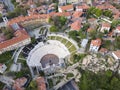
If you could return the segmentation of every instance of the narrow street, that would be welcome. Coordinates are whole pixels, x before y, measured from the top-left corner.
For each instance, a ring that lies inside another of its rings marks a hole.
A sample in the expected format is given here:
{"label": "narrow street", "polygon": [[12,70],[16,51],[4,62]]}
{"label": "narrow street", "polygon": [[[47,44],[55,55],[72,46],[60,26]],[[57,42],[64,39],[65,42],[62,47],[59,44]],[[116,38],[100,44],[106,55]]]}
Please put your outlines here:
{"label": "narrow street", "polygon": [[11,2],[11,0],[0,0],[3,1],[10,11],[13,11],[14,10],[14,6]]}

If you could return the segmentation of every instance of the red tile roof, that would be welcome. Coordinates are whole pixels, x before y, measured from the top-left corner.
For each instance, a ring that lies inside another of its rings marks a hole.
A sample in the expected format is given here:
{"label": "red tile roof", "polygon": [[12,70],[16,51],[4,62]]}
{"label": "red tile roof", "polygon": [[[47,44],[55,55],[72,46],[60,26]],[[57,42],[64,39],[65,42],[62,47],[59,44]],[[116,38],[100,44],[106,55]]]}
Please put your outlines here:
{"label": "red tile roof", "polygon": [[113,51],[114,54],[119,58],[120,58],[120,50],[116,50],[118,51]]}
{"label": "red tile roof", "polygon": [[98,39],[90,41],[92,42],[90,43],[94,46],[100,46],[102,41],[100,41],[102,40],[98,38]]}
{"label": "red tile roof", "polygon": [[26,39],[30,38],[30,37],[26,32],[25,30],[17,30],[15,33],[16,37],[12,38],[13,39],[7,40],[5,41],[0,43],[0,50],[4,48],[8,48],[7,47],[22,41]]}
{"label": "red tile roof", "polygon": [[89,9],[90,8],[87,4],[83,4],[75,7],[78,9]]}
{"label": "red tile roof", "polygon": [[73,13],[73,17],[75,18],[79,18],[83,13],[84,12],[76,11]]}
{"label": "red tile roof", "polygon": [[109,27],[112,26],[108,23],[102,23],[102,27]]}
{"label": "red tile roof", "polygon": [[71,24],[71,29],[74,30],[80,30],[81,26],[81,22],[79,20],[75,21],[75,22]]}
{"label": "red tile roof", "polygon": [[104,53],[108,52],[109,51],[105,48],[102,48],[98,51]]}
{"label": "red tile roof", "polygon": [[18,23],[31,20],[36,19],[43,18],[44,19],[48,19],[49,18],[49,14],[33,14],[35,15],[27,16],[20,16],[12,19],[6,24],[11,25],[15,23]]}
{"label": "red tile roof", "polygon": [[116,29],[119,30],[120,30],[120,26],[117,26]]}
{"label": "red tile roof", "polygon": [[89,22],[93,22],[97,20],[96,18],[92,18],[88,19]]}
{"label": "red tile roof", "polygon": [[24,90],[24,88],[22,86],[27,82],[27,78],[24,77],[16,79],[13,85],[13,89],[18,90]]}
{"label": "red tile roof", "polygon": [[73,9],[73,5],[67,5],[65,6],[60,6],[61,10],[64,11],[71,9]]}
{"label": "red tile roof", "polygon": [[53,15],[58,16],[67,16],[65,17],[70,16],[71,16],[70,12],[58,12]]}
{"label": "red tile roof", "polygon": [[38,77],[36,80],[38,88],[38,90],[46,90],[46,88],[45,79],[42,77]]}
{"label": "red tile roof", "polygon": [[90,27],[90,28],[87,29],[87,32],[91,32],[95,30],[94,29]]}

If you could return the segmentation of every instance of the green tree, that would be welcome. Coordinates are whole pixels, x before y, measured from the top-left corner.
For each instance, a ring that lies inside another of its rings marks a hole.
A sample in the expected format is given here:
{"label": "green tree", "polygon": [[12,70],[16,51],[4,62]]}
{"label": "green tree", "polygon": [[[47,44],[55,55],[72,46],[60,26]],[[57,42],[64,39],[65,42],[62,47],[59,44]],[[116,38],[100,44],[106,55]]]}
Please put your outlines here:
{"label": "green tree", "polygon": [[120,20],[113,20],[111,25],[111,29],[116,28],[116,26],[120,25]]}
{"label": "green tree", "polygon": [[50,27],[50,32],[58,32],[58,31],[57,27],[53,25],[53,26]]}
{"label": "green tree", "polygon": [[69,33],[69,37],[70,37],[75,40],[77,41],[78,40],[77,35],[78,37],[78,33],[75,29],[74,31],[70,31]]}
{"label": "green tree", "polygon": [[104,16],[111,18],[113,14],[111,10],[104,10],[103,13]]}
{"label": "green tree", "polygon": [[61,25],[65,25],[65,24],[67,20],[68,19],[63,16],[62,17],[61,15],[60,20]]}
{"label": "green tree", "polygon": [[114,41],[115,47],[116,49],[120,49],[120,36],[115,38],[115,43]]}
{"label": "green tree", "polygon": [[102,10],[98,9],[95,9],[95,14],[98,18],[99,17],[102,15]]}
{"label": "green tree", "polygon": [[[119,82],[118,83],[120,83],[120,81],[118,80],[113,80],[110,82],[109,83],[110,78],[112,75],[112,71],[108,70],[110,71],[103,72],[99,72],[96,74],[92,72],[88,71],[82,71],[82,77],[80,79],[80,83],[78,83],[80,90],[100,90],[98,89],[103,90],[119,90],[119,84],[116,85],[118,86],[116,88],[115,86],[115,83]],[[113,86],[117,89],[112,89],[113,87],[112,86]],[[113,78],[117,78],[118,79],[116,76]]]}

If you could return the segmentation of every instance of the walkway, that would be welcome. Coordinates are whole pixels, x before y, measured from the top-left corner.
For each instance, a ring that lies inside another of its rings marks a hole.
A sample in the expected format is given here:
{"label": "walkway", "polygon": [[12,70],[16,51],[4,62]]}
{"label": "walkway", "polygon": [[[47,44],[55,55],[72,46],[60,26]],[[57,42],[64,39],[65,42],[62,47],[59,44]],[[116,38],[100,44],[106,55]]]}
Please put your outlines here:
{"label": "walkway", "polygon": [[5,84],[10,85],[12,85],[14,81],[14,80],[9,77],[3,76],[1,74],[0,79],[0,81]]}

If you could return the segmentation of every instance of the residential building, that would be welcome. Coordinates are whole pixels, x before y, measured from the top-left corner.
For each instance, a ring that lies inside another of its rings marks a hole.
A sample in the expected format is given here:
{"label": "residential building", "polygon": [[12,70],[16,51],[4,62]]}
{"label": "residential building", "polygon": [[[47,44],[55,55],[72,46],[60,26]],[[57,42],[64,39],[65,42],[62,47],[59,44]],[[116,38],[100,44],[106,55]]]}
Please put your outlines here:
{"label": "residential building", "polygon": [[7,68],[8,67],[4,64],[1,64],[0,62],[0,73],[4,73],[4,72]]}
{"label": "residential building", "polygon": [[82,16],[83,12],[79,11],[75,11],[72,16],[74,18],[80,18]]}
{"label": "residential building", "polygon": [[76,11],[86,12],[90,7],[86,4],[83,4],[76,6]]}
{"label": "residential building", "polygon": [[67,3],[71,4],[75,4],[85,1],[83,0],[59,0],[59,5],[66,5]]}
{"label": "residential building", "polygon": [[58,12],[53,15],[55,16],[63,16],[67,18],[68,19],[72,18],[71,17],[71,16],[70,12]]}
{"label": "residential building", "polygon": [[21,16],[11,19],[8,23],[7,22],[8,26],[14,24],[14,23],[18,23],[24,27],[28,25],[32,25],[36,23],[36,24],[42,22],[48,22],[48,21],[50,17],[50,15],[48,14],[33,14],[35,15],[25,16]]}
{"label": "residential building", "polygon": [[74,10],[74,9],[73,5],[68,5],[64,6],[58,6],[58,11],[61,12],[70,12]]}
{"label": "residential building", "polygon": [[97,19],[95,18],[92,18],[88,19],[88,21],[91,25],[92,27],[92,25],[95,26],[98,24]]}
{"label": "residential building", "polygon": [[88,41],[88,39],[83,39],[81,45],[81,47],[86,48]]}
{"label": "residential building", "polygon": [[111,25],[108,23],[102,23],[102,25],[100,31],[101,32],[105,33],[104,32],[106,31],[109,32]]}
{"label": "residential building", "polygon": [[71,24],[71,30],[80,30],[81,26],[81,21],[78,20],[74,22]]}
{"label": "residential building", "polygon": [[25,83],[26,85],[27,79],[26,77],[20,77],[22,78],[17,78],[14,82],[13,87],[12,85],[12,90],[25,90],[24,87]]}
{"label": "residential building", "polygon": [[97,38],[99,39],[93,40],[91,42],[89,51],[96,52],[98,51],[100,47],[102,42],[101,39]]}
{"label": "residential building", "polygon": [[45,79],[42,77],[37,77],[36,80],[37,84],[37,88],[39,89],[36,90],[47,90],[46,87]]}
{"label": "residential building", "polygon": [[115,34],[120,34],[120,26],[117,26],[115,30],[114,31]]}
{"label": "residential building", "polygon": [[31,42],[31,38],[30,37],[27,33],[24,28],[22,28],[16,23],[13,24],[9,26],[15,31],[14,36],[14,38],[4,41],[0,43],[0,54],[1,54],[7,51],[13,50],[17,48],[25,45],[30,43]]}
{"label": "residential building", "polygon": [[104,55],[109,52],[108,51],[106,48],[102,48],[98,51],[103,55]]}
{"label": "residential building", "polygon": [[116,50],[118,51],[113,51],[112,54],[115,59],[118,60],[120,59],[120,50]]}

